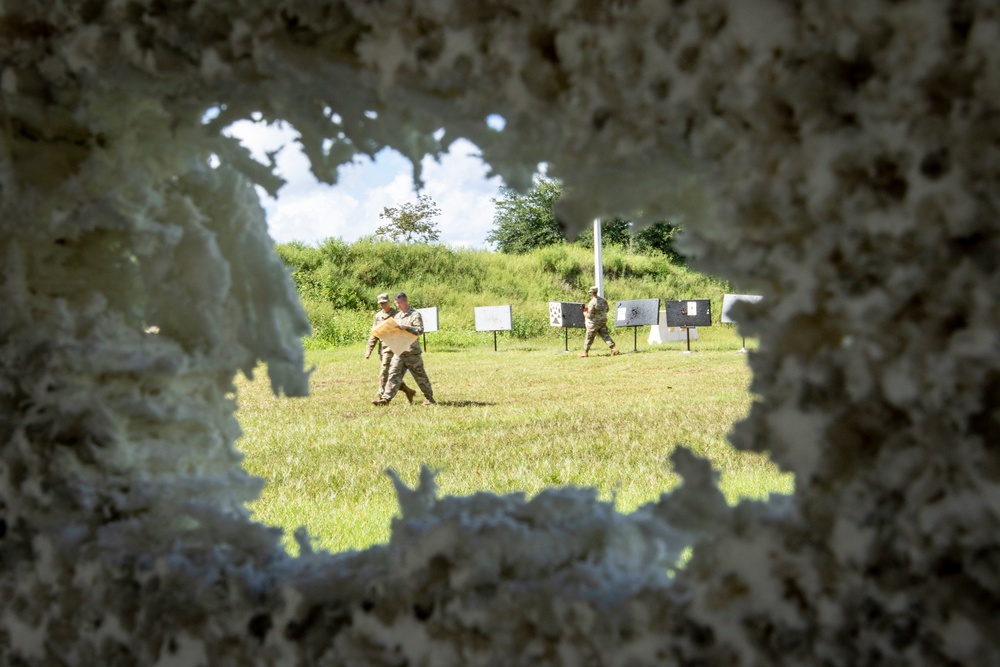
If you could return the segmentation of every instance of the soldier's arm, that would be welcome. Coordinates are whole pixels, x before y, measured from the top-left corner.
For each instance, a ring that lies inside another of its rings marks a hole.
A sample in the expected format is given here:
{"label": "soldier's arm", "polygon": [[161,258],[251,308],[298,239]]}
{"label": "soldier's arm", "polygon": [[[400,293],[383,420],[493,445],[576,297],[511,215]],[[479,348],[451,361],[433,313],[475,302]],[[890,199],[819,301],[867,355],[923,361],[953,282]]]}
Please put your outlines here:
{"label": "soldier's arm", "polygon": [[416,311],[409,322],[409,326],[403,327],[410,333],[419,336],[423,334],[423,328],[422,315]]}
{"label": "soldier's arm", "polygon": [[[373,334],[371,334],[368,339],[365,357],[368,358],[373,350],[379,339]],[[378,325],[377,318],[373,325],[373,329]]]}

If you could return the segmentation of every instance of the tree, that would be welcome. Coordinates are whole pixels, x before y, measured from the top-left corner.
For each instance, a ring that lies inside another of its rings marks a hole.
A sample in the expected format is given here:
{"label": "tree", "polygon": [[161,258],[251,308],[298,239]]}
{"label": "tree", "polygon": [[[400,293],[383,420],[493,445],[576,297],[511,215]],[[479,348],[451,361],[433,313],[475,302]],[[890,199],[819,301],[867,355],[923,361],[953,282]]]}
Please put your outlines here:
{"label": "tree", "polygon": [[636,243],[638,251],[647,254],[658,252],[663,254],[673,261],[679,263],[684,263],[684,256],[675,249],[676,235],[682,230],[680,225],[665,221],[658,221],[641,230],[636,235]]}
{"label": "tree", "polygon": [[[633,238],[630,232],[631,222],[620,218],[612,218],[601,221],[602,246],[606,247],[614,245],[628,248],[632,244]],[[594,235],[591,227],[580,233],[577,242],[582,246],[586,248],[593,248]]]}
{"label": "tree", "polygon": [[555,217],[553,211],[553,206],[562,194],[562,185],[560,181],[536,176],[531,190],[525,196],[512,189],[501,186],[501,196],[490,200],[495,204],[494,225],[486,240],[495,244],[498,251],[513,254],[525,253],[537,248],[564,242],[565,236],[562,227]]}
{"label": "tree", "polygon": [[437,241],[441,236],[433,219],[442,213],[432,198],[428,195],[419,195],[417,202],[408,202],[399,206],[385,208],[378,216],[390,222],[376,229],[375,236],[397,242],[430,242]]}

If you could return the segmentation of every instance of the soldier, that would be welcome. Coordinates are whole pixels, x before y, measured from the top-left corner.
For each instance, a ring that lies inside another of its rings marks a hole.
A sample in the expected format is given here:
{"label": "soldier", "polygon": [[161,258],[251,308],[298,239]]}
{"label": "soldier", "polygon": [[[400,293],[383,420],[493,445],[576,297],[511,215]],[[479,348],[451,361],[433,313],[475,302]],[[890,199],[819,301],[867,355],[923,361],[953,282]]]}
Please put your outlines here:
{"label": "soldier", "polygon": [[[365,355],[365,359],[369,358],[377,342],[381,361],[378,391],[377,397],[381,398],[388,377],[390,364],[394,355],[391,349],[382,346],[381,342],[373,333],[369,338]],[[396,315],[397,311],[391,305],[389,298],[386,292],[378,295],[377,300],[381,310],[374,316],[373,330],[386,320]],[[416,391],[401,382],[399,388],[406,396],[411,404]]]}
{"label": "soldier", "polygon": [[393,316],[399,326],[417,337],[408,349],[393,357],[390,363],[388,377],[382,394],[379,400],[373,401],[373,405],[388,405],[401,385],[402,377],[407,369],[411,372],[425,398],[422,405],[431,405],[435,403],[431,385],[423,366],[422,351],[419,342],[419,337],[423,332],[423,323],[421,314],[410,307],[405,293],[398,292],[395,299],[398,312]]}
{"label": "soldier", "polygon": [[595,285],[589,288],[591,299],[583,308],[585,318],[586,332],[584,350],[579,356],[584,357],[589,357],[589,350],[596,336],[599,335],[607,343],[611,350],[611,355],[618,355],[619,351],[611,337],[607,326],[608,302],[598,294],[599,290]]}

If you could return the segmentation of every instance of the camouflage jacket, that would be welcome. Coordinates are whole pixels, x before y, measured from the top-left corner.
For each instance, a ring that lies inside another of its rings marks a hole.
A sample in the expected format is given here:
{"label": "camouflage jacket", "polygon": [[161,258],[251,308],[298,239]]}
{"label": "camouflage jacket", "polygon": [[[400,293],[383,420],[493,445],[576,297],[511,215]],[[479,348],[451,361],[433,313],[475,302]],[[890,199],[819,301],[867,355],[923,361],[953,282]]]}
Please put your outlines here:
{"label": "camouflage jacket", "polygon": [[609,308],[608,302],[604,298],[595,295],[587,305],[587,310],[585,314],[585,319],[587,327],[600,327],[606,325]]}
{"label": "camouflage jacket", "polygon": [[411,307],[407,312],[397,312],[394,317],[399,326],[418,337],[407,350],[401,353],[401,355],[410,354],[420,354],[422,352],[419,341],[419,336],[423,334],[424,329],[422,315]]}
{"label": "camouflage jacket", "polygon": [[[398,312],[396,308],[392,308],[387,312],[380,309],[375,315],[372,330],[373,330],[385,321],[395,316]],[[369,336],[367,344],[366,355],[370,354],[378,342],[380,356],[382,352],[381,341],[373,334]]]}

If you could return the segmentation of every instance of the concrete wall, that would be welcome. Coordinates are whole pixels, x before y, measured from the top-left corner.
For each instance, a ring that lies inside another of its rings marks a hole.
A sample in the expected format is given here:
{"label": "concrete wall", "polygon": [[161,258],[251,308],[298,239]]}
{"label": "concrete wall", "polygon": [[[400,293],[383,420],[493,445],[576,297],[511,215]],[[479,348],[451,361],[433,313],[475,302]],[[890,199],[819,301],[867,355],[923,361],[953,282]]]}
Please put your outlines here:
{"label": "concrete wall", "polygon": [[[656,664],[769,665],[994,664],[1000,661],[995,603],[1000,591],[998,267],[1000,168],[1000,19],[994,2],[853,0],[831,3],[772,0],[500,2],[115,1],[8,0],[0,15],[0,662],[25,665]],[[275,530],[251,523],[243,506],[262,486],[240,467],[231,378],[265,360],[275,391],[295,395],[308,390],[298,341],[308,325],[269,242],[253,182],[273,190],[279,181],[219,131],[254,113],[295,126],[318,177],[328,180],[357,152],[392,146],[417,161],[455,137],[468,136],[509,184],[525,187],[540,160],[565,183],[562,216],[580,230],[594,217],[643,210],[651,217],[682,214],[696,265],[766,295],[741,327],[762,342],[751,359],[758,402],[731,435],[736,447],[765,452],[797,477],[795,496],[727,508],[705,463],[682,451],[673,458],[685,486],[627,517],[581,490],[551,490],[528,502],[519,497],[436,498],[429,472],[415,491],[399,486],[403,514],[388,545],[350,554],[306,553],[295,560],[283,553]],[[694,557],[675,577],[669,571],[689,544]],[[500,133],[485,125],[489,113],[507,120]]]}

